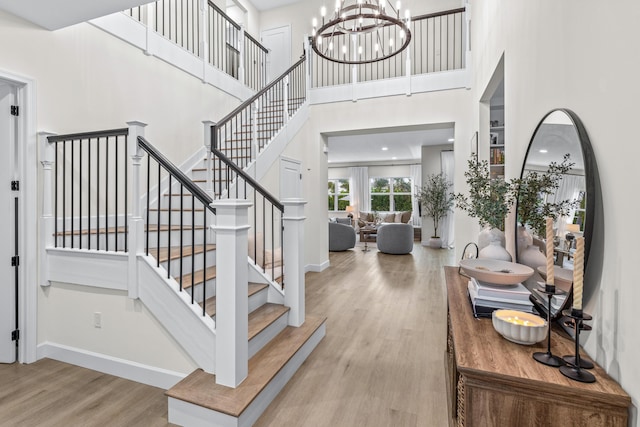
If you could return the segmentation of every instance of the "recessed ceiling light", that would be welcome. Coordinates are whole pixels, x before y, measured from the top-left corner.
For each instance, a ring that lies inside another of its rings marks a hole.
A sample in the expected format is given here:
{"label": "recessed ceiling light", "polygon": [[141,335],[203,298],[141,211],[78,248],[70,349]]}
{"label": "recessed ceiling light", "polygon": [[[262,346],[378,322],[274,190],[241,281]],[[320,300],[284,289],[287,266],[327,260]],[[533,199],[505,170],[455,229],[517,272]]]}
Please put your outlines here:
{"label": "recessed ceiling light", "polygon": [[392,157],[392,160],[396,160],[398,158],[396,157]]}
{"label": "recessed ceiling light", "polygon": [[456,140],[454,138],[450,138],[449,137],[448,142],[453,142]]}
{"label": "recessed ceiling light", "polygon": [[382,151],[387,151],[388,149],[388,147],[382,147]]}
{"label": "recessed ceiling light", "polygon": [[329,160],[326,162],[330,163],[333,161]]}
{"label": "recessed ceiling light", "polygon": [[548,153],[548,150],[544,149],[540,149],[539,152],[540,153],[544,153],[542,154]]}

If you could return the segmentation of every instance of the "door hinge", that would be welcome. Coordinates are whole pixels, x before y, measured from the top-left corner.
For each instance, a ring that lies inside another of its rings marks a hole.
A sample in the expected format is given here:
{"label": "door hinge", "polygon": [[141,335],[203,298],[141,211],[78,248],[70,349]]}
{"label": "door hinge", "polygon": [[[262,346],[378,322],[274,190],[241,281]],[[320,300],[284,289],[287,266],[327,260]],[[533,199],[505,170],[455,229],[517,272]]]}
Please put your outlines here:
{"label": "door hinge", "polygon": [[20,333],[18,329],[17,329],[11,332],[11,340],[14,341],[18,341],[20,337]]}
{"label": "door hinge", "polygon": [[11,259],[11,266],[19,266],[19,256],[13,256]]}
{"label": "door hinge", "polygon": [[15,116],[19,116],[19,106],[15,105],[13,105],[10,107],[10,111],[11,115]]}
{"label": "door hinge", "polygon": [[19,191],[19,181],[11,181],[11,191]]}

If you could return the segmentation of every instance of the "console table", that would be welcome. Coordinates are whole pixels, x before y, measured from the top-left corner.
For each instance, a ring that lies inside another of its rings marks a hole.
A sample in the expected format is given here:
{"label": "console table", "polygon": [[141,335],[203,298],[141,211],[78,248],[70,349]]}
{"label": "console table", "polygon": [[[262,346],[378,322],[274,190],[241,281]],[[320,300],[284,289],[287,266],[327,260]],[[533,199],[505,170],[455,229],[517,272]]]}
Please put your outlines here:
{"label": "console table", "polygon": [[[448,376],[447,387],[451,425],[461,427],[484,426],[529,427],[552,426],[598,427],[627,426],[631,400],[624,390],[597,365],[591,371],[598,381],[591,384],[580,383],[564,377],[557,368],[548,367],[537,362],[531,357],[534,351],[546,351],[546,341],[532,346],[519,345],[506,340],[493,329],[491,318],[476,319],[473,315],[467,293],[468,278],[459,275],[457,267],[445,267],[448,307],[447,369]],[[574,341],[556,325],[552,329],[552,353],[559,355],[574,354]]]}

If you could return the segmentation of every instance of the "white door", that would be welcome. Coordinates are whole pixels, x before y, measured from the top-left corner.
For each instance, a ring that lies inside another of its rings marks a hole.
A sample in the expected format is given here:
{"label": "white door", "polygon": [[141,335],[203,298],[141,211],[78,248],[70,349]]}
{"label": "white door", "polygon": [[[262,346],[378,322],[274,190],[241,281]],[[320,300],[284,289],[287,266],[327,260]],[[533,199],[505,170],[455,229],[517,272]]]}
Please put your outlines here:
{"label": "white door", "polygon": [[15,228],[15,211],[17,204],[17,192],[12,191],[11,184],[14,175],[16,160],[16,126],[17,118],[11,114],[11,106],[15,104],[16,94],[16,88],[0,80],[0,147],[5,155],[0,155],[0,220],[2,224],[0,231],[0,279],[0,363],[12,363],[16,361],[16,341],[12,341],[12,332],[17,329],[16,318],[17,310],[16,267],[12,267],[12,257],[17,254]]}
{"label": "white door", "polygon": [[265,30],[261,32],[261,42],[269,51],[269,58],[268,81],[271,81],[278,77],[288,69],[292,63],[291,60],[291,28],[289,25],[281,27]]}
{"label": "white door", "polygon": [[297,160],[281,157],[280,160],[280,200],[295,198],[302,198],[302,184],[301,163]]}

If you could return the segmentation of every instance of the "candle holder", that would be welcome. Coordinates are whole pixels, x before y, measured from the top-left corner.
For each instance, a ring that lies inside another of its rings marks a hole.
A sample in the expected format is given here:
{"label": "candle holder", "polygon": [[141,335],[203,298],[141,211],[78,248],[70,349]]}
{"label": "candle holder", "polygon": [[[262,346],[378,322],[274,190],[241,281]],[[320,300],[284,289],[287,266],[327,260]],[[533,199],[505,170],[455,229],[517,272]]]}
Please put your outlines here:
{"label": "candle holder", "polygon": [[592,317],[581,310],[572,309],[570,310],[564,310],[562,314],[572,319],[575,332],[575,356],[565,356],[564,359],[568,364],[567,358],[572,357],[574,362],[573,364],[560,367],[560,372],[568,378],[581,382],[588,383],[592,383],[596,381],[595,376],[589,372],[583,370],[580,355],[579,337],[581,329],[583,329],[583,320],[592,320]]}
{"label": "candle holder", "polygon": [[547,331],[547,352],[535,352],[532,357],[538,362],[548,366],[557,367],[564,365],[563,359],[558,356],[552,355],[551,350],[551,302],[553,295],[558,294],[555,285],[547,284],[546,283],[544,291],[540,290],[539,292],[546,294],[548,298],[547,315],[548,330]]}
{"label": "candle holder", "polygon": [[[594,369],[594,364],[590,361],[583,358],[579,358],[579,362],[574,355],[564,355],[563,358],[564,362],[569,365],[575,366],[579,363],[581,368],[586,369]],[[575,322],[572,318],[565,321],[564,325],[575,330]],[[582,323],[580,325],[580,331],[588,331],[592,330],[592,326]],[[590,315],[589,318],[585,318],[582,320],[591,320]]]}

